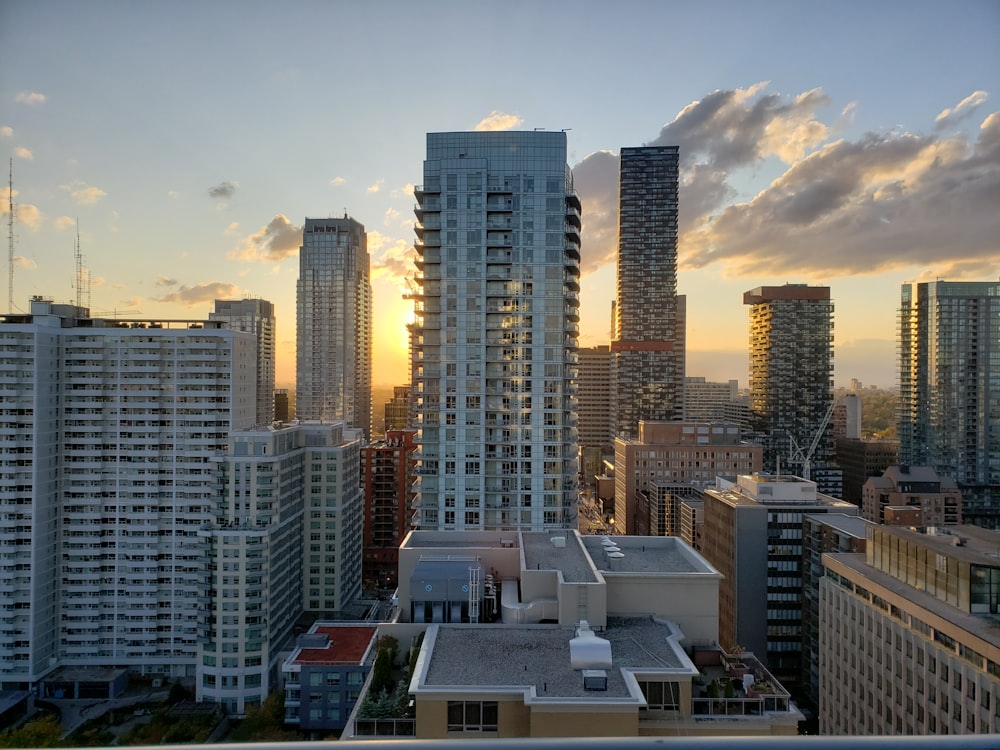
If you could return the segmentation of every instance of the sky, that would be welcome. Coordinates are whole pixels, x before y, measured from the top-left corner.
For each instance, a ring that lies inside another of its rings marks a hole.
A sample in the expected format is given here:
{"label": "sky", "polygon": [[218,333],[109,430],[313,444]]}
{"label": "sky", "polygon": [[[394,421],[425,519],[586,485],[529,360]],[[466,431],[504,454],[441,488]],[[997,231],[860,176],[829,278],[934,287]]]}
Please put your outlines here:
{"label": "sky", "polygon": [[[13,161],[14,299],[2,290],[3,312],[25,310],[32,295],[89,303],[94,315],[148,318],[206,318],[215,298],[264,297],[277,305],[277,382],[294,380],[295,288],[303,218],[351,215],[366,226],[372,262],[375,384],[407,382],[405,324],[413,317],[405,280],[413,275],[413,185],[421,182],[426,132],[483,129],[568,130],[569,162],[583,206],[581,346],[608,344],[614,295],[618,151],[622,146],[679,145],[682,161],[678,290],[688,298],[688,374],[747,383],[748,315],[741,296],[754,286],[799,283],[829,285],[835,306],[835,383],[894,386],[896,315],[902,281],[1000,279],[1000,1],[670,2],[655,0],[348,2],[57,0],[0,0],[0,152]],[[90,286],[76,284],[76,230]],[[3,185],[2,213],[7,224],[11,191]]]}

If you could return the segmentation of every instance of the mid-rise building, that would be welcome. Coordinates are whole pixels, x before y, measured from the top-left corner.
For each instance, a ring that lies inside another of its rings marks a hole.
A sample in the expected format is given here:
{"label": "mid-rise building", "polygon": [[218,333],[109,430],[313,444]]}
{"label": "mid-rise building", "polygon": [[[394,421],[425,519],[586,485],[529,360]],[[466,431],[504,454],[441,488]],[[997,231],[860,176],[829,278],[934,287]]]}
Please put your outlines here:
{"label": "mid-rise building", "polygon": [[617,737],[737,734],[794,734],[802,717],[785,689],[751,653],[722,653],[717,644],[718,572],[679,539],[583,535],[576,532],[414,532],[409,535],[400,549],[399,621],[379,627],[379,636],[415,644],[414,670],[409,683],[412,702],[407,718],[396,720],[355,719],[346,726],[342,739],[383,732],[422,739],[492,739],[516,737]]}
{"label": "mid-rise building", "polygon": [[204,550],[201,606],[198,611],[197,699],[222,704],[230,715],[243,715],[276,689],[276,675],[303,610],[339,610],[360,593],[360,554],[361,500],[355,479],[360,431],[345,428],[343,423],[296,422],[233,432],[226,456],[214,458],[221,472],[223,492],[212,505],[212,519],[196,532]]}
{"label": "mid-rise building", "polygon": [[163,321],[90,318],[85,309],[34,297],[28,314],[7,315],[0,322],[0,432],[5,436],[0,454],[0,578],[6,587],[0,603],[4,647],[0,651],[0,682],[9,687],[30,688],[56,667],[99,668],[112,665],[141,673],[175,678],[195,676],[206,546],[197,531],[214,522],[220,482],[210,458],[225,453],[232,431],[251,427],[256,417],[256,337],[212,320]]}
{"label": "mid-rise building", "polygon": [[802,673],[799,694],[801,699],[814,716],[818,714],[820,671],[819,643],[821,626],[820,615],[820,583],[824,577],[823,555],[827,553],[863,553],[865,549],[867,528],[871,523],[857,516],[850,516],[837,513],[803,515],[802,616],[802,636],[803,646]]}
{"label": "mid-rise building", "polygon": [[803,515],[833,513],[856,517],[858,507],[818,492],[816,483],[797,477],[758,474],[738,477],[735,483],[721,479],[704,493],[704,512],[703,551],[706,557],[724,576],[720,584],[720,645],[731,650],[738,644],[764,657],[769,669],[791,689],[797,688],[801,677],[803,650],[802,615]]}
{"label": "mid-rise building", "polygon": [[861,439],[862,409],[862,399],[857,393],[848,393],[836,399],[832,417],[832,439],[835,441],[841,438]]}
{"label": "mid-rise building", "polygon": [[576,376],[578,342],[581,208],[566,161],[566,134],[562,131],[429,133],[422,185],[415,190],[417,216],[415,321],[412,326],[413,384],[419,452],[415,527],[423,529],[552,529],[576,526],[578,455]]}
{"label": "mid-rise building", "polygon": [[677,264],[679,148],[675,146],[622,147],[620,156],[618,256],[614,335],[611,347],[615,359],[617,435],[631,439],[637,435],[640,421],[669,421],[683,418],[686,339],[686,297],[677,294]]}
{"label": "mid-rise building", "polygon": [[257,392],[256,425],[268,425],[274,420],[275,410],[274,394],[275,388],[275,340],[276,332],[274,307],[271,302],[261,299],[242,299],[240,300],[214,300],[214,311],[209,313],[209,320],[224,322],[228,327],[253,334],[256,340],[257,350]]}
{"label": "mid-rise building", "polygon": [[365,580],[383,588],[393,587],[398,567],[398,547],[410,529],[410,518],[414,493],[412,487],[415,474],[415,430],[388,430],[383,441],[363,446],[361,453],[365,508],[363,570]]}
{"label": "mid-rise building", "polygon": [[858,439],[842,437],[835,441],[836,464],[841,468],[843,483],[842,499],[861,507],[862,503],[862,490],[865,482],[871,477],[881,476],[887,467],[899,463],[899,444],[897,440],[881,439]]}
{"label": "mid-rise building", "polygon": [[615,444],[615,527],[620,533],[644,535],[658,533],[660,522],[650,523],[649,512],[641,512],[640,505],[655,508],[669,534],[676,534],[679,527],[678,507],[675,503],[683,498],[697,497],[701,489],[714,485],[717,475],[733,477],[737,475],[760,472],[762,447],[743,442],[738,426],[722,423],[643,422],[639,424],[638,438],[634,439],[616,438]]}
{"label": "mid-rise building", "polygon": [[734,379],[724,382],[712,382],[703,377],[686,377],[684,391],[684,420],[690,422],[716,422],[729,421],[732,405],[740,400],[738,381]]}
{"label": "mid-rise building", "polygon": [[862,515],[871,522],[881,524],[887,522],[886,513],[888,508],[911,507],[920,509],[921,526],[955,525],[962,522],[962,496],[953,479],[939,476],[932,468],[901,465],[894,465],[887,468],[881,476],[868,478],[862,488]]}
{"label": "mid-rise building", "polygon": [[1000,558],[1000,533],[971,526],[958,526],[926,534],[909,528],[871,525],[867,529],[865,554],[824,554],[825,577],[820,581],[819,698],[819,733],[830,735],[883,735],[994,734],[1000,731],[1000,642],[995,621],[1000,612]]}
{"label": "mid-rise building", "polygon": [[370,262],[364,225],[346,216],[340,219],[305,219],[297,285],[296,370],[296,417],[302,420],[343,421],[362,430],[365,440],[369,439],[371,426],[372,346],[372,297],[370,281]]}
{"label": "mid-rise building", "polygon": [[1000,528],[1000,406],[1000,293],[1000,281],[962,282],[937,281],[903,284],[899,317],[899,368],[900,388],[898,434],[900,442],[900,462],[912,466],[927,466],[956,482],[963,495],[965,521],[989,528]]}
{"label": "mid-rise building", "polygon": [[411,397],[411,388],[408,384],[403,386],[394,386],[392,398],[384,404],[384,428],[386,432],[405,430],[410,427]]}
{"label": "mid-rise building", "polygon": [[290,408],[289,399],[289,392],[287,388],[279,388],[274,390],[274,402],[275,406],[274,415],[274,421],[285,422],[289,421],[292,412]]}
{"label": "mid-rise building", "polygon": [[759,287],[744,293],[743,302],[750,307],[750,371],[749,382],[751,421],[764,446],[764,469],[770,472],[792,470],[808,478],[829,463],[832,452],[830,415],[833,405],[833,309],[829,287],[811,287],[804,284],[787,284],[779,287]]}
{"label": "mid-rise building", "polygon": [[579,349],[578,389],[579,437],[581,456],[581,472],[585,478],[598,474],[604,457],[613,454],[613,444],[616,430],[614,357],[607,344]]}

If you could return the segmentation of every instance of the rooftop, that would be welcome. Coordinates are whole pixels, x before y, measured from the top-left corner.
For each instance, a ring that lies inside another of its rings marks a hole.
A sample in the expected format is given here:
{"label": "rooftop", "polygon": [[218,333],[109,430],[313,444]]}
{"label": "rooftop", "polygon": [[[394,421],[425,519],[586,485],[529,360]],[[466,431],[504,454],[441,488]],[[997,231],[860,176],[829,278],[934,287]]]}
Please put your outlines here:
{"label": "rooftop", "polygon": [[438,626],[426,672],[421,687],[433,689],[467,687],[481,691],[485,688],[532,689],[538,698],[611,699],[631,701],[637,700],[621,672],[622,668],[632,668],[672,670],[691,676],[697,672],[682,650],[669,640],[677,632],[668,622],[651,618],[610,618],[606,629],[596,634],[611,642],[612,668],[607,670],[607,691],[593,691],[584,689],[582,672],[571,667],[570,642],[576,635],[575,628],[547,625],[519,626]]}
{"label": "rooftop", "polygon": [[866,532],[866,528],[872,524],[864,518],[857,516],[850,516],[840,513],[829,513],[825,514],[805,514],[803,518],[815,521],[849,535],[859,538],[865,538]]}
{"label": "rooftop", "polygon": [[[561,570],[565,582],[597,582],[598,579],[591,560],[580,543],[579,537],[568,531],[560,534],[549,534],[541,532],[521,533],[525,570]],[[563,540],[562,546],[558,546],[559,538]]]}
{"label": "rooftop", "polygon": [[325,624],[317,624],[310,631],[310,635],[321,635],[329,638],[324,646],[302,646],[297,648],[287,663],[303,666],[322,666],[355,665],[362,662],[376,632],[377,628],[373,626],[356,626]]}

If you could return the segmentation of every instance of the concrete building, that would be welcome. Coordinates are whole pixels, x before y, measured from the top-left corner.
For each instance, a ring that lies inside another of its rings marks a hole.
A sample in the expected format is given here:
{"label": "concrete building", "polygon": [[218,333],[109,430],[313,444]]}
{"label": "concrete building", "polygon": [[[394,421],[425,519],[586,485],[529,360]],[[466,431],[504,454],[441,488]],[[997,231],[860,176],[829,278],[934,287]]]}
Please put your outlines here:
{"label": "concrete building", "polygon": [[203,546],[205,562],[198,622],[197,699],[222,704],[230,715],[243,715],[275,689],[283,652],[304,609],[316,611],[340,609],[360,592],[360,553],[361,501],[356,481],[360,430],[346,429],[343,423],[295,423],[233,432],[226,456],[215,459],[221,470],[223,492],[212,508],[212,520],[196,532]]}
{"label": "concrete building", "polygon": [[899,441],[880,439],[857,439],[842,437],[835,441],[836,462],[842,472],[843,490],[842,499],[860,507],[862,503],[862,490],[865,482],[871,477],[881,476],[888,467],[899,463]]}
{"label": "concrete building", "polygon": [[275,418],[275,351],[276,329],[274,307],[271,302],[261,299],[241,299],[239,300],[214,300],[214,312],[209,313],[209,320],[225,322],[228,327],[253,334],[256,338],[257,352],[257,392],[256,425],[269,425]]}
{"label": "concrete building", "polygon": [[887,467],[881,477],[871,477],[864,484],[862,494],[862,515],[869,521],[881,524],[887,522],[886,508],[912,507],[920,509],[921,526],[953,525],[962,523],[962,495],[953,480],[939,476],[932,468],[901,465]]}
{"label": "concrete building", "polygon": [[803,516],[802,615],[802,635],[803,647],[802,670],[799,694],[814,716],[818,716],[820,671],[820,582],[826,574],[822,556],[827,553],[863,553],[865,549],[867,528],[871,523],[857,516],[850,516],[836,513]]}
{"label": "concrete building", "polygon": [[761,467],[762,447],[743,442],[739,428],[732,424],[718,423],[644,422],[639,423],[637,439],[616,438],[615,444],[615,524],[619,532],[629,534],[655,533],[656,524],[651,525],[648,512],[640,512],[640,502],[644,500],[648,504],[675,498],[697,497],[699,489],[713,485],[717,475],[730,476],[758,472]]}
{"label": "concrete building", "polygon": [[677,146],[622,147],[620,155],[618,256],[614,333],[611,348],[615,358],[617,435],[631,439],[637,435],[640,421],[668,421],[683,418],[686,338],[686,297],[677,294],[677,261],[679,150]]}
{"label": "concrete building", "polygon": [[296,375],[296,415],[300,420],[345,421],[351,426],[360,428],[366,441],[370,438],[371,423],[372,333],[372,296],[370,280],[370,262],[364,225],[346,216],[341,219],[305,219],[299,258],[299,277],[297,282]]}
{"label": "concrete building", "polygon": [[392,399],[384,404],[384,422],[386,432],[410,429],[411,397],[411,388],[408,384],[404,386],[394,386]]}
{"label": "concrete building", "polygon": [[388,430],[383,441],[362,447],[361,454],[364,497],[364,531],[363,576],[366,582],[372,582],[382,588],[394,586],[398,566],[398,548],[409,530],[414,495],[412,487],[415,474],[415,430]]}
{"label": "concrete building", "polygon": [[210,458],[226,451],[231,431],[250,427],[256,419],[256,337],[209,320],[169,321],[90,318],[84,309],[35,297],[27,314],[6,315],[0,322],[0,435],[0,579],[5,585],[0,604],[4,635],[0,656],[0,682],[6,688],[28,689],[57,667],[98,668],[112,665],[142,673],[174,678],[195,677],[205,551],[197,530],[213,522],[220,482]]}
{"label": "concrete building", "polygon": [[304,731],[335,731],[343,729],[358,700],[373,663],[377,628],[371,625],[354,625],[326,622],[316,622],[307,633],[299,636],[295,648],[283,663],[282,670],[285,699],[285,723],[295,726]]}
{"label": "concrete building", "polygon": [[861,439],[862,412],[862,399],[857,393],[849,393],[837,398],[832,416],[832,439],[835,441],[841,438]]}
{"label": "concrete building", "polygon": [[815,483],[798,477],[759,474],[738,477],[735,483],[721,479],[704,493],[704,555],[724,576],[720,586],[720,645],[731,650],[738,644],[762,656],[770,669],[790,689],[796,689],[801,678],[803,649],[802,616],[803,515],[837,513],[850,516],[857,515],[858,507],[818,492]]}
{"label": "concrete building", "polygon": [[903,284],[899,320],[900,392],[898,432],[901,464],[931,467],[943,477],[954,479],[963,495],[966,522],[990,528],[1000,528],[1000,410],[1000,287],[999,281],[965,282],[936,281]]}
{"label": "concrete building", "polygon": [[[790,701],[787,692],[751,653],[725,654],[717,647],[718,572],[679,539],[615,536],[614,540],[570,532],[418,532],[412,532],[400,549],[400,623],[380,627],[380,634],[396,634],[400,643],[410,641],[418,630],[424,634],[408,690],[414,702],[411,735],[417,739],[474,738],[687,735],[741,734],[746,735],[795,734],[801,714]],[[355,738],[350,724],[342,737]],[[398,737],[399,723],[390,726]]]}
{"label": "concrete building", "polygon": [[279,388],[274,390],[274,402],[275,406],[274,415],[274,421],[285,422],[289,422],[292,411],[289,402],[289,391],[285,388]]}
{"label": "concrete building", "polygon": [[581,471],[584,477],[591,477],[599,473],[603,458],[613,454],[613,445],[616,429],[616,404],[614,358],[608,345],[579,349],[578,387],[579,437],[582,464]]}
{"label": "concrete building", "polygon": [[871,526],[867,529],[865,554],[824,554],[825,575],[820,584],[820,653],[819,657],[820,733],[832,735],[887,735],[996,734],[1000,729],[1000,644],[996,624],[1000,586],[999,533],[970,526],[959,526],[926,535],[908,528]]}
{"label": "concrete building", "polygon": [[684,389],[684,422],[720,422],[731,421],[728,417],[732,410],[732,404],[740,402],[738,381],[734,379],[724,382],[712,382],[703,377],[686,377]]}
{"label": "concrete building", "polygon": [[[770,472],[781,470],[797,471],[814,479],[822,472],[825,477],[820,490],[840,496],[839,487],[829,486],[823,469],[827,468],[832,454],[831,428],[829,412],[833,405],[833,307],[829,287],[811,287],[804,284],[788,284],[778,287],[759,287],[744,293],[743,302],[750,307],[750,371],[749,382],[751,421],[764,446],[764,469]],[[812,456],[807,455],[815,440]]]}
{"label": "concrete building", "polygon": [[415,320],[413,326],[413,384],[419,444],[418,495],[414,526],[423,529],[551,529],[577,526],[578,455],[576,380],[579,317],[580,205],[566,161],[566,132],[532,132],[428,133],[422,185],[415,190],[417,218]]}

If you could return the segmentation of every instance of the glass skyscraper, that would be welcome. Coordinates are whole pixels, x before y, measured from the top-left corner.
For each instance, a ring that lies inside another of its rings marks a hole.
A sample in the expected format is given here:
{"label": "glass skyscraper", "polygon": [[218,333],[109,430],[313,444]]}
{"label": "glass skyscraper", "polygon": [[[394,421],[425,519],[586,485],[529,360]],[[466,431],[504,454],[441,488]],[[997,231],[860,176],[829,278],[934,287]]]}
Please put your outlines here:
{"label": "glass skyscraper", "polygon": [[315,420],[345,420],[349,425],[361,428],[367,441],[370,433],[371,415],[371,387],[372,295],[370,281],[370,262],[364,225],[346,216],[340,219],[305,219],[299,259],[300,270],[297,288],[296,377],[296,418]]}
{"label": "glass skyscraper", "polygon": [[419,447],[418,492],[414,526],[426,529],[553,529],[576,525],[578,445],[575,386],[578,347],[581,208],[566,161],[568,141],[564,132],[469,132],[428,134],[422,186],[416,188],[417,284],[413,341],[413,383]]}
{"label": "glass skyscraper", "polygon": [[942,476],[954,479],[963,493],[963,516],[967,522],[1000,529],[1000,281],[964,282],[937,281],[902,284],[899,320],[899,357],[900,398],[898,424],[901,464],[931,466]]}

